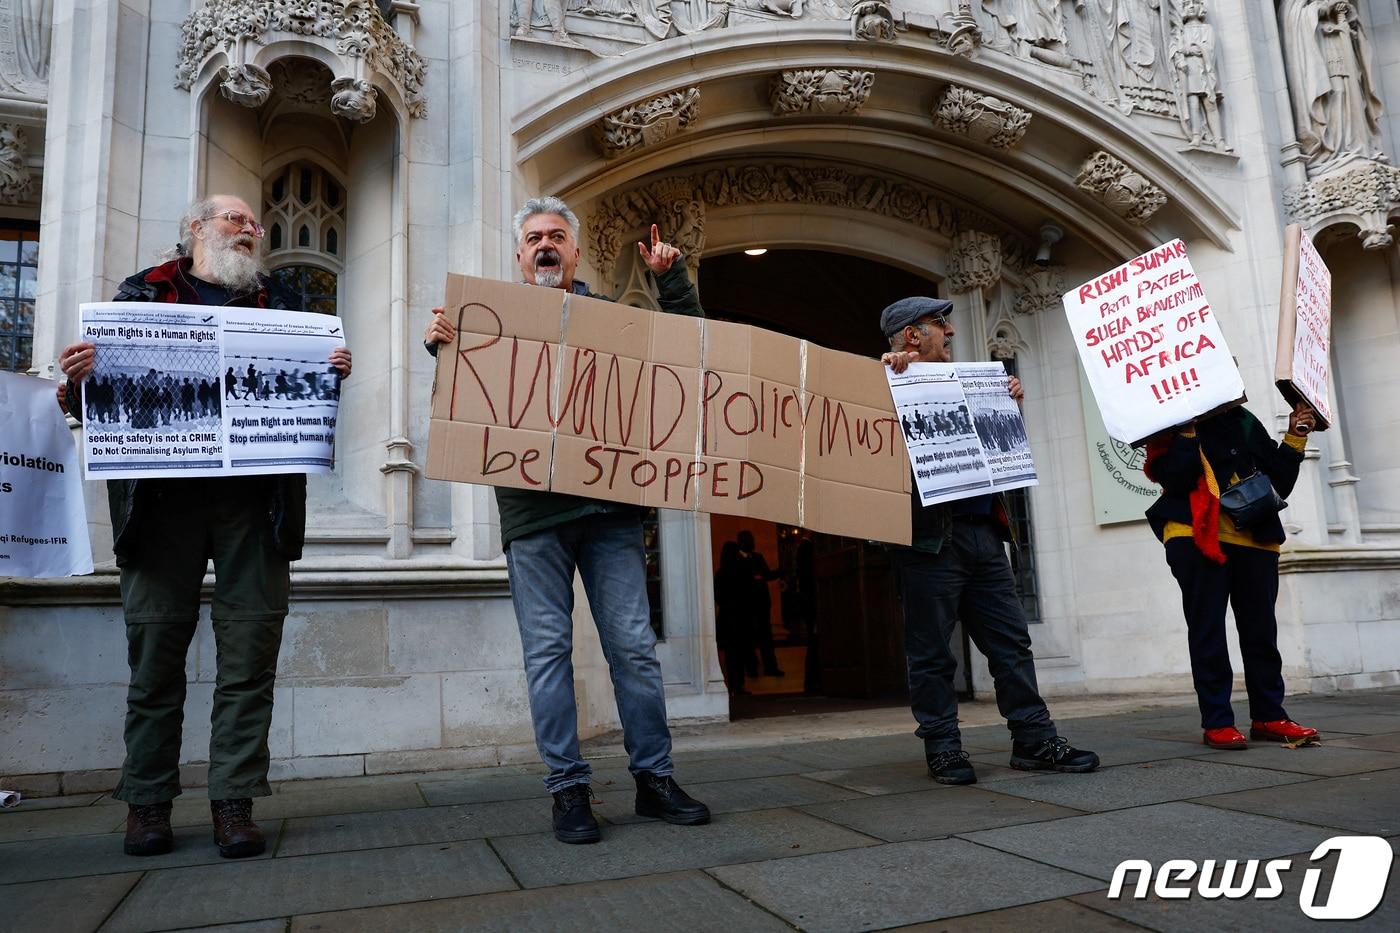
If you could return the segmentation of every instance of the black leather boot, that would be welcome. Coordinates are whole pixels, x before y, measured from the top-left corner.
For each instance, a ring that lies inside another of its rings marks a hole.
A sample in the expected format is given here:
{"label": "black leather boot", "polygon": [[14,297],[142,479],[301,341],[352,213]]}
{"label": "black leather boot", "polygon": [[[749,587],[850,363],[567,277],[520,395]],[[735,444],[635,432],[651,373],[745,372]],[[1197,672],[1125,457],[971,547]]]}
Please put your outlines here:
{"label": "black leather boot", "polygon": [[637,788],[635,811],[638,816],[657,818],[677,825],[696,825],[708,823],[711,815],[707,806],[694,799],[681,789],[670,775],[661,776],[648,772],[641,772],[634,776]]}
{"label": "black leather boot", "polygon": [[552,817],[554,833],[559,841],[571,844],[584,844],[597,842],[601,837],[599,825],[591,811],[591,789],[587,783],[571,785],[553,793],[553,803]]}

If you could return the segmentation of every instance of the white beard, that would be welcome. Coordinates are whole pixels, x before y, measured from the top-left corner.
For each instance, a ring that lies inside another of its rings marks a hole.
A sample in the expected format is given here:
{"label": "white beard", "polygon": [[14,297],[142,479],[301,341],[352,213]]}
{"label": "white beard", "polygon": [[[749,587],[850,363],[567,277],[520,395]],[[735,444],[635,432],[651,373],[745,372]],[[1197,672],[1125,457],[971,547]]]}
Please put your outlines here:
{"label": "white beard", "polygon": [[536,269],[535,274],[535,284],[542,287],[557,288],[563,283],[563,272],[562,268],[556,267],[545,269]]}
{"label": "white beard", "polygon": [[204,241],[205,263],[210,281],[241,293],[254,292],[261,288],[260,275],[266,273],[261,257],[256,254],[246,255],[233,248],[238,241],[251,239],[244,233],[226,234],[211,232]]}

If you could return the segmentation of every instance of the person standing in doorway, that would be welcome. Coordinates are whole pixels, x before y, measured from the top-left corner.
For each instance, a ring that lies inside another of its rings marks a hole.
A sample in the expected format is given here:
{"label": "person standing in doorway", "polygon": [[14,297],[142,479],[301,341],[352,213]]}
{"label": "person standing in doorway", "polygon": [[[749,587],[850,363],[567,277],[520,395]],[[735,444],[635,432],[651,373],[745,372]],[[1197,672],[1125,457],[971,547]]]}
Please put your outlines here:
{"label": "person standing in doorway", "polygon": [[[764,676],[784,677],[784,672],[779,666],[776,656],[771,623],[772,605],[769,582],[779,578],[779,572],[770,568],[764,556],[756,548],[754,535],[748,530],[741,530],[737,536],[740,558],[747,569],[748,581],[748,614],[749,636],[752,645],[756,646],[761,656]],[[746,667],[752,663],[752,647],[746,659]]]}

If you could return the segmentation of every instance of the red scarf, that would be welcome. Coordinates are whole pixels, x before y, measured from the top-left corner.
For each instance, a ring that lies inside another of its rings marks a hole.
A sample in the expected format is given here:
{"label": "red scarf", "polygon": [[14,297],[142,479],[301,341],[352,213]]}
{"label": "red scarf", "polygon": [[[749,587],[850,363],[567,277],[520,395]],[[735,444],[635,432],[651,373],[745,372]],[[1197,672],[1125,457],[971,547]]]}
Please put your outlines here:
{"label": "red scarf", "polygon": [[[1219,544],[1220,491],[1213,471],[1203,451],[1199,451],[1202,473],[1189,497],[1193,541],[1204,556],[1216,563],[1224,564],[1227,558]],[[1153,472],[1154,462],[1169,449],[1170,440],[1154,440],[1148,442],[1144,473],[1156,482]]]}

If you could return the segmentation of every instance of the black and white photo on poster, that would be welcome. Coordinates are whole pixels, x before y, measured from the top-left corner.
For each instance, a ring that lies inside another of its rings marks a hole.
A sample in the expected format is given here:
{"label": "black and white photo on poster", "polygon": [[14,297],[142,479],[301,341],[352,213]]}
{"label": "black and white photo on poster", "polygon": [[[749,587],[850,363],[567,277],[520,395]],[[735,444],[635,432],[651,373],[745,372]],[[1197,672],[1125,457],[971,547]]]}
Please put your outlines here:
{"label": "black and white photo on poster", "polygon": [[902,375],[886,369],[898,422],[906,443],[920,500],[926,506],[995,491],[1034,485],[1037,481],[1028,441],[1018,405],[1009,395],[1009,378],[1000,362],[967,364],[911,363]]}
{"label": "black and white photo on poster", "polygon": [[886,368],[898,422],[904,436],[921,502],[926,506],[978,494],[990,488],[991,478],[972,419],[965,395],[952,366],[948,364],[913,363],[900,375]]}
{"label": "black and white photo on poster", "polygon": [[955,369],[972,413],[973,422],[991,473],[993,488],[1000,490],[1025,487],[1038,482],[1029,442],[1020,408],[1009,392],[1009,376],[1002,361],[955,364]]}
{"label": "black and white photo on poster", "polygon": [[322,473],[331,471],[340,377],[327,360],[332,349],[345,345],[340,319],[326,315],[254,309],[123,302],[83,304],[80,309],[82,337],[96,345],[94,372],[83,382],[84,473],[87,478],[137,478],[149,476],[210,476],[289,472]]}

